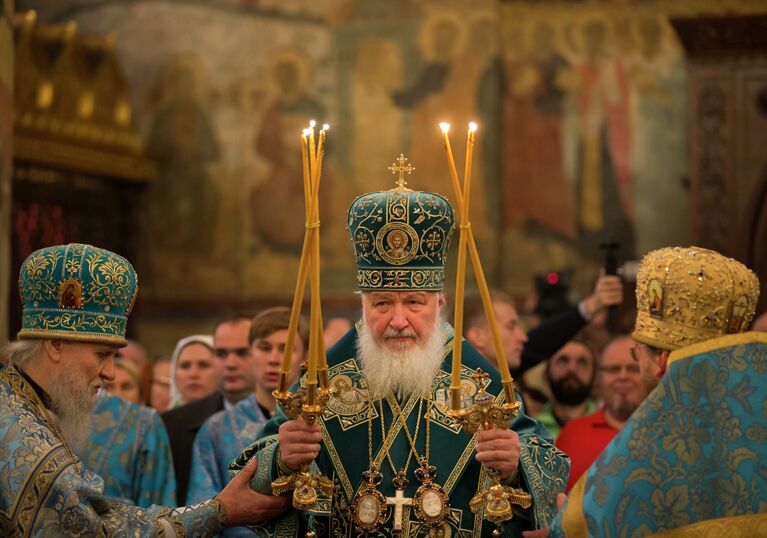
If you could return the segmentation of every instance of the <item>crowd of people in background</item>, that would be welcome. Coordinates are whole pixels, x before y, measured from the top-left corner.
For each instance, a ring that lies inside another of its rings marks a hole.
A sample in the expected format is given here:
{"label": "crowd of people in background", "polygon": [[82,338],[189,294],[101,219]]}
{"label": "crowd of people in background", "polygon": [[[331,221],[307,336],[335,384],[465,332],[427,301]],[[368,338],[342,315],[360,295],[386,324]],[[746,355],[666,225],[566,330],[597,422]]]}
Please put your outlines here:
{"label": "crowd of people in background", "polygon": [[[116,355],[114,380],[105,383],[94,410],[94,426],[79,455],[86,466],[104,478],[106,495],[137,506],[193,504],[209,498],[226,486],[228,465],[251,442],[276,409],[272,391],[276,388],[288,331],[289,308],[282,306],[265,309],[254,317],[242,313],[219,320],[208,334],[196,334],[180,338],[171,353],[150,358],[140,342],[132,340]],[[619,276],[599,276],[591,294],[574,305],[566,305],[526,331],[513,299],[506,292],[492,291],[493,306],[505,354],[527,413],[542,423],[560,448],[572,458],[568,492],[621,428],[656,384],[640,378],[635,346],[628,332],[634,320],[624,320],[615,332],[607,329],[605,312],[624,301],[624,286]],[[464,337],[493,367],[499,367],[490,329],[479,293],[468,293],[465,298]],[[354,326],[348,318],[334,317],[326,322],[325,345],[329,349]],[[298,379],[308,341],[307,321],[301,317],[294,353],[292,382]],[[240,526],[224,530],[222,536],[253,536],[252,531]],[[753,330],[767,331],[767,312],[754,319]]]}

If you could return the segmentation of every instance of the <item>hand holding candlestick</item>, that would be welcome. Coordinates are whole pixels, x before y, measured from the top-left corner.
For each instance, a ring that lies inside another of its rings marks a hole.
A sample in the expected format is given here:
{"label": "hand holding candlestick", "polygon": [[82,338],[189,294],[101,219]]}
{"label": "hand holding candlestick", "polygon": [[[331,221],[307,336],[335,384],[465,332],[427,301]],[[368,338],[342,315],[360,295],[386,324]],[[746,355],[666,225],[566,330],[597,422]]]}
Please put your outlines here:
{"label": "hand holding candlestick", "polygon": [[[475,434],[482,430],[486,431],[494,429],[507,430],[511,421],[518,413],[521,404],[512,398],[511,404],[498,404],[493,396],[484,390],[489,377],[487,373],[478,368],[471,378],[480,386],[473,405],[460,416],[457,420],[464,430],[468,433]],[[478,513],[484,512],[484,517],[495,524],[512,519],[513,515],[512,504],[516,504],[524,508],[529,508],[533,502],[530,494],[521,489],[501,484],[502,480],[500,472],[492,468],[486,468],[493,485],[486,489],[478,491],[470,501],[471,512]],[[451,413],[452,418],[457,418]]]}
{"label": "hand holding candlestick", "polygon": [[[292,419],[301,419],[311,426],[320,419],[331,393],[327,376],[327,363],[322,343],[324,339],[320,302],[320,268],[318,195],[324,150],[325,133],[329,127],[325,124],[320,132],[316,149],[314,138],[314,124],[313,120],[309,129],[304,130],[301,139],[302,160],[306,217],[306,228],[283,360],[280,373],[279,388],[272,393],[282,406],[286,415]],[[303,510],[313,508],[316,504],[320,491],[326,495],[331,495],[334,488],[332,481],[320,474],[311,474],[310,469],[311,462],[305,462],[298,471],[280,477],[272,483],[273,494],[278,495],[293,491],[293,507]],[[311,293],[311,310],[306,385],[294,393],[288,392],[288,379],[307,273],[309,273]]]}
{"label": "hand holding candlestick", "polygon": [[[508,368],[489,293],[468,217],[469,207],[471,162],[477,124],[470,124],[467,139],[467,148],[463,189],[461,189],[448,135],[450,124],[440,123],[444,145],[447,155],[451,178],[460,215],[460,230],[455,305],[453,362],[451,375],[449,415],[469,434],[475,434],[479,431],[497,428],[507,430],[513,417],[517,415],[521,406],[516,400],[511,376]],[[470,255],[482,298],[485,312],[490,326],[502,381],[505,398],[497,402],[494,397],[484,390],[488,378],[487,374],[478,369],[472,376],[480,388],[471,406],[465,410],[461,406],[461,390],[460,381],[465,260],[467,248]],[[484,511],[485,518],[497,524],[513,518],[512,503],[527,507],[531,505],[531,496],[524,491],[501,485],[500,473],[492,469],[487,469],[494,485],[485,490],[481,490],[475,495],[470,504],[472,511],[476,513]]]}

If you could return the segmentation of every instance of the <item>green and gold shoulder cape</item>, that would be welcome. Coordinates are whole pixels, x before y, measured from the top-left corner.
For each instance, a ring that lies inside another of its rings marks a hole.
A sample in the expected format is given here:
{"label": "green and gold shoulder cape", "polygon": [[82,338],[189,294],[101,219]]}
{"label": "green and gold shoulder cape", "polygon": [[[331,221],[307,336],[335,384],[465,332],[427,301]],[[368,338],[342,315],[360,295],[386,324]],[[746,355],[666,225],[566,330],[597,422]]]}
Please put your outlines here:
{"label": "green and gold shoulder cape", "polygon": [[[375,463],[385,476],[378,490],[386,497],[394,496],[393,474],[386,452],[398,470],[407,463],[410,446],[397,411],[397,403],[401,409],[412,437],[419,430],[415,445],[420,456],[425,454],[426,409],[429,399],[412,396],[398,403],[391,394],[385,401],[369,403],[368,386],[355,355],[357,347],[357,329],[353,328],[328,354],[329,380],[335,392],[328,404],[320,424],[323,438],[321,452],[312,467],[334,481],[336,488],[331,498],[324,498],[311,513],[293,513],[256,529],[262,536],[296,536],[305,530],[309,519],[318,535],[351,537],[364,535],[353,526],[350,507],[362,481],[362,473],[369,468],[368,444],[370,435]],[[475,459],[476,438],[462,431],[447,414],[453,334],[450,324],[444,324],[443,365],[432,386],[429,463],[437,468],[436,482],[449,494],[451,512],[443,529],[444,536],[489,537],[495,526],[470,512],[469,502],[480,487],[485,488],[491,484],[486,472]],[[538,422],[521,412],[509,426],[520,435],[521,451],[517,486],[529,492],[534,500],[530,509],[515,511],[514,518],[503,525],[505,536],[521,536],[522,530],[546,526],[556,513],[555,496],[564,490],[569,471],[569,458],[555,447]],[[258,491],[271,494],[271,482],[279,476],[276,459],[278,428],[287,418],[279,407],[277,413],[267,424],[258,439],[232,464],[231,471],[238,471],[253,455],[259,459],[259,469],[251,484]],[[500,402],[504,398],[499,374],[464,340],[462,352],[462,393],[469,404],[480,388],[471,375],[478,367],[489,373],[489,384],[484,388]],[[429,534],[430,528],[419,521],[411,507],[405,507],[403,529],[398,536],[424,536]],[[420,484],[412,474],[417,464],[412,457],[407,472],[409,483],[405,491],[405,497],[413,497]],[[388,508],[386,521],[376,536],[392,536],[392,509]],[[387,442],[382,448],[381,410]],[[372,413],[369,425],[369,409]]]}

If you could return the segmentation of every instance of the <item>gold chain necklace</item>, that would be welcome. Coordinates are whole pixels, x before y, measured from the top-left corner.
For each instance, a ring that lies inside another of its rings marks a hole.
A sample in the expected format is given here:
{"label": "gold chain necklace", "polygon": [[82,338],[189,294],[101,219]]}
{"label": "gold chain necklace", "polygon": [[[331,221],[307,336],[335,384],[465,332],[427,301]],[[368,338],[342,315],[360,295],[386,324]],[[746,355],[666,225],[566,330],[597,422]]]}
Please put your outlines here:
{"label": "gold chain necklace", "polygon": [[[402,530],[403,507],[413,505],[413,499],[405,497],[404,492],[409,482],[406,478],[412,455],[415,455],[417,461],[421,461],[415,448],[415,444],[413,439],[410,435],[406,420],[396,399],[397,398],[393,398],[397,409],[399,418],[406,433],[407,438],[410,444],[410,450],[404,467],[399,471],[396,470],[389,451],[384,444],[384,449],[394,475],[392,482],[395,489],[395,493],[394,497],[386,497],[387,505],[394,505],[393,524],[393,530],[398,531]],[[379,400],[379,404],[382,439],[386,439],[383,408],[382,400]],[[423,398],[419,396],[419,406],[415,431],[415,439],[417,439],[420,423],[420,418],[423,406]],[[390,407],[392,410],[392,432],[396,417],[390,400]]]}
{"label": "gold chain necklace", "polygon": [[[443,525],[450,513],[449,497],[441,486],[434,481],[437,471],[435,466],[429,465],[430,443],[430,428],[432,409],[432,402],[430,393],[425,419],[426,423],[426,432],[425,453],[424,457],[418,457],[415,447],[415,441],[410,435],[403,412],[395,398],[395,404],[413,452],[418,460],[419,468],[415,470],[414,475],[421,484],[412,500],[417,518],[431,527],[438,527]],[[418,419],[415,436],[417,440],[417,429],[420,422],[421,407],[419,407]]]}
{"label": "gold chain necklace", "polygon": [[[415,429],[414,438],[410,434],[406,421],[398,402],[395,397],[394,401],[398,414],[410,445],[410,450],[404,467],[398,472],[395,467],[392,459],[389,450],[385,450],[385,452],[393,473],[400,483],[404,482],[404,486],[396,489],[403,489],[408,486],[406,477],[412,456],[415,455],[417,461],[421,461],[416,451],[414,439],[417,440],[420,424],[420,418],[423,406],[423,398],[419,398],[418,420]],[[382,440],[386,438],[382,400],[379,400],[380,419],[382,436]],[[394,422],[394,408],[389,404],[393,412],[393,416],[392,425]],[[428,442],[425,450],[428,450]],[[427,433],[428,431],[428,422],[427,424]]]}
{"label": "gold chain necklace", "polygon": [[[366,533],[375,532],[386,521],[386,499],[377,488],[381,484],[383,477],[373,460],[372,439],[372,423],[373,409],[372,400],[368,400],[368,441],[369,469],[362,473],[363,484],[356,494],[351,507],[352,511],[352,517],[355,527],[359,530]],[[385,436],[381,442],[386,444]]]}
{"label": "gold chain necklace", "polygon": [[[429,465],[430,441],[430,427],[433,403],[430,394],[425,415],[426,427],[425,455],[421,458],[417,453],[416,444],[423,407],[423,396],[419,397],[418,418],[413,436],[411,436],[402,410],[395,397],[393,406],[389,400],[393,413],[392,427],[398,417],[401,422],[410,446],[410,451],[404,468],[397,472],[388,449],[389,437],[395,428],[386,436],[382,401],[378,401],[382,432],[382,447],[395,476],[392,482],[395,488],[395,497],[384,497],[378,489],[383,480],[383,476],[373,458],[372,437],[373,401],[368,401],[368,445],[369,469],[362,473],[363,484],[355,496],[352,506],[352,519],[358,530],[369,533],[377,531],[387,520],[387,505],[394,505],[393,530],[402,530],[402,510],[404,506],[414,505],[416,517],[431,527],[441,527],[448,518],[450,511],[448,495],[440,485],[434,482],[437,472],[436,466]],[[414,454],[419,466],[414,472],[415,477],[421,484],[412,499],[404,497],[404,491],[407,485],[406,472]]]}

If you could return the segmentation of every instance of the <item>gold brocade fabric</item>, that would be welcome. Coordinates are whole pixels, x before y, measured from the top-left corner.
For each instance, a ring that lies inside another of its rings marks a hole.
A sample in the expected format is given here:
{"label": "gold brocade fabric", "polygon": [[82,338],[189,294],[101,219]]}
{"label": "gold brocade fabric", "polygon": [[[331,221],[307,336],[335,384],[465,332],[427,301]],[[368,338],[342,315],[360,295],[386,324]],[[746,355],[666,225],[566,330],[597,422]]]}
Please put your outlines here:
{"label": "gold brocade fabric", "polygon": [[640,342],[663,349],[672,350],[706,340],[743,331],[749,326],[754,314],[759,295],[759,283],[755,274],[739,262],[713,251],[696,247],[669,247],[650,252],[641,261],[637,276],[636,294],[637,302],[637,318],[633,337]]}
{"label": "gold brocade fabric", "polygon": [[359,289],[364,291],[369,290],[441,290],[444,285],[444,267],[454,226],[453,210],[447,199],[436,193],[413,191],[404,187],[399,187],[391,190],[364,194],[353,201],[348,210],[347,225],[354,247]]}
{"label": "gold brocade fabric", "polygon": [[22,327],[18,334],[18,339],[41,338],[58,338],[123,346],[127,344],[125,337],[128,316],[131,311],[138,292],[138,276],[129,261],[115,253],[89,245],[73,243],[48,247],[35,251],[26,258],[21,267],[19,278],[19,287],[23,304]]}
{"label": "gold brocade fabric", "polygon": [[737,536],[742,537],[756,537],[767,536],[767,513],[754,514],[703,521],[676,529],[649,535],[655,538],[717,538]]}

